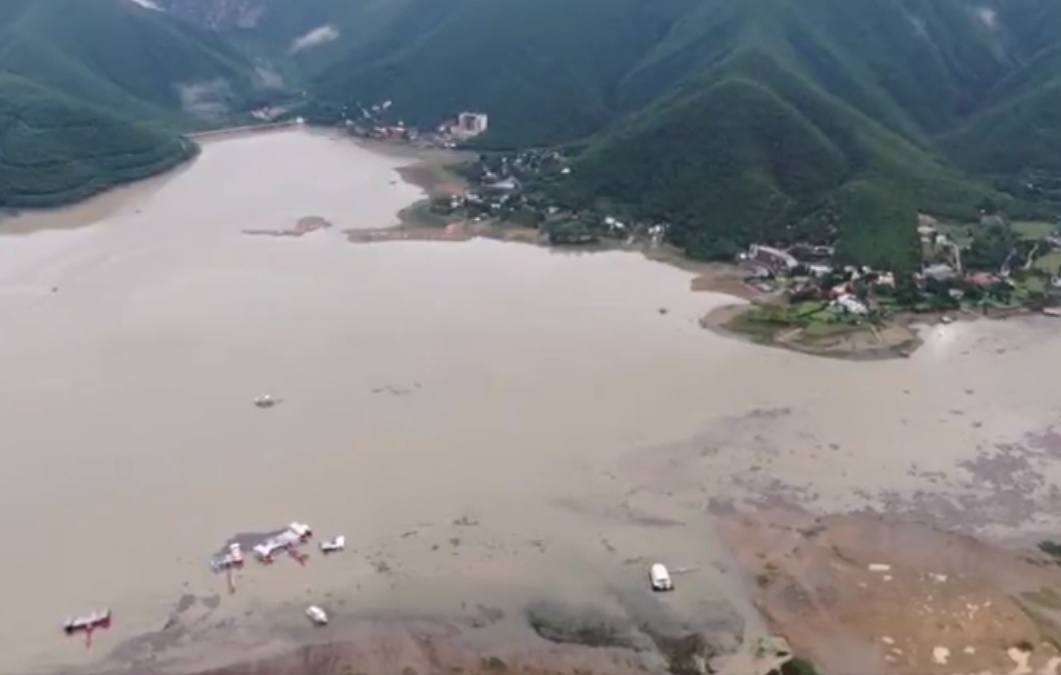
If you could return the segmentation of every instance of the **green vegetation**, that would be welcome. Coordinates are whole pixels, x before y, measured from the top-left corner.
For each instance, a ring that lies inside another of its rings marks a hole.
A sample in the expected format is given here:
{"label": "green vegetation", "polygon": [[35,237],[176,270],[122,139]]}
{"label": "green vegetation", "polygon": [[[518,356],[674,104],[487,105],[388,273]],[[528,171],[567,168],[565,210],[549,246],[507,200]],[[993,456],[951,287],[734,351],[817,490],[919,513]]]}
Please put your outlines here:
{"label": "green vegetation", "polygon": [[88,3],[59,0],[6,0],[0,20],[0,70],[16,75],[85,103],[140,122],[157,121],[188,128],[224,121],[232,112],[241,110],[244,97],[249,96],[254,85],[251,65],[245,57],[215,35],[157,11],[146,9],[128,0],[100,0]]}
{"label": "green vegetation", "polygon": [[21,79],[0,73],[0,207],[31,207],[48,206],[75,201],[111,186],[145,177],[167,169],[195,154],[195,145],[174,135],[136,125],[104,112],[89,108],[67,98]]}
{"label": "green vegetation", "polygon": [[1053,559],[1056,564],[1061,565],[1061,543],[1051,540],[1043,540],[1038,545],[1039,550]]}
{"label": "green vegetation", "polygon": [[63,0],[6,0],[0,7],[0,207],[52,206],[80,199],[106,188],[161,172],[194,155],[195,146],[176,132],[217,125],[240,119],[240,112],[257,86],[249,60],[211,33],[126,0],[67,1]]}
{"label": "green vegetation", "polygon": [[1037,591],[1021,593],[1021,598],[1036,605],[1050,610],[1061,611],[1061,594],[1053,588],[1044,586]]}
{"label": "green vegetation", "polygon": [[[629,220],[667,222],[667,238],[693,257],[726,258],[751,242],[835,244],[838,260],[909,272],[919,265],[920,249],[914,227],[918,210],[958,223],[976,222],[984,200],[1020,220],[1053,222],[1061,206],[1061,48],[1061,11],[1052,0],[986,0],[995,12],[990,22],[974,0],[666,0],[365,0],[361,2],[258,0],[236,3],[158,0],[165,13],[145,9],[128,0],[7,0],[0,8],[0,70],[109,115],[180,131],[234,121],[254,104],[300,101],[299,113],[324,123],[359,117],[361,108],[390,101],[389,116],[426,129],[464,109],[489,112],[491,129],[473,144],[486,150],[561,146],[571,173],[545,181],[543,192],[571,214],[592,210]],[[277,91],[280,76],[300,94]]]}
{"label": "green vegetation", "polygon": [[728,327],[758,340],[768,342],[783,337],[787,333],[798,334],[801,340],[811,342],[839,336],[865,330],[872,323],[869,317],[855,316],[832,309],[826,301],[807,301],[788,304],[765,304],[755,306],[739,314],[729,323]]}
{"label": "green vegetation", "polygon": [[1035,264],[1035,268],[1049,274],[1061,274],[1061,250],[1053,250],[1048,253],[1036,259]]}
{"label": "green vegetation", "polygon": [[1018,220],[1008,223],[1011,229],[1020,239],[1034,240],[1041,239],[1052,235],[1057,231],[1058,225],[1054,223],[1041,221],[1022,221]]}
{"label": "green vegetation", "polygon": [[1018,0],[997,8],[997,26],[989,23],[972,0],[939,0],[928,5],[904,0],[718,0],[710,3],[693,0],[518,0],[506,3],[478,0],[431,3],[408,0],[377,20],[375,36],[357,34],[356,45],[311,76],[321,120],[389,99],[397,118],[428,127],[464,108],[489,111],[492,127],[477,145],[496,149],[565,143],[573,171],[569,179],[551,184],[553,196],[569,210],[604,209],[627,219],[654,219],[672,224],[668,237],[693,257],[726,258],[752,241],[836,243],[841,260],[912,271],[920,261],[914,219],[918,210],[962,222],[976,221],[984,197],[1018,217],[1050,220],[1061,205],[1061,119],[1053,113],[1061,103],[1056,50],[1061,13],[1044,0]]}

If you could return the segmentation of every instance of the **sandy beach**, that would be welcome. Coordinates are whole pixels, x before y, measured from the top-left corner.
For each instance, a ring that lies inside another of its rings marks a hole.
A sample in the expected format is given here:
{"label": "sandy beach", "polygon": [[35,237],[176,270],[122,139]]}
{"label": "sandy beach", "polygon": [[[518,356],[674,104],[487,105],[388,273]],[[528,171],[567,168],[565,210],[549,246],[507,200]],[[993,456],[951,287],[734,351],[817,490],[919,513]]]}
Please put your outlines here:
{"label": "sandy beach", "polygon": [[[471,643],[514,644],[527,639],[526,609],[538,603],[598,608],[611,614],[689,626],[725,618],[747,642],[767,629],[751,606],[747,584],[716,532],[716,513],[727,505],[827,512],[873,509],[1002,540],[1031,540],[1058,527],[1061,442],[1054,370],[1061,365],[1061,337],[1051,319],[943,324],[922,330],[923,346],[908,359],[862,363],[832,361],[727,339],[700,328],[700,317],[734,297],[690,290],[694,274],[627,252],[574,254],[482,238],[463,242],[398,241],[370,246],[351,244],[347,231],[387,227],[423,191],[397,178],[410,159],[370,152],[347,140],[297,129],[207,143],[193,165],[144,187],[130,186],[103,211],[97,203],[6,221],[0,231],[0,527],[14,543],[0,568],[7,592],[0,614],[0,675],[109,671],[135,664],[136,672],[189,672],[283,651],[390,617],[406,617],[458,628]],[[295,519],[311,523],[322,537],[345,534],[349,546],[343,554],[245,568],[232,595],[206,562],[233,534],[273,530]],[[95,635],[91,650],[58,630],[65,616],[106,605],[115,610],[115,626]],[[646,565],[655,559],[682,570],[679,594],[653,595],[646,586]],[[301,611],[312,601],[328,607],[335,621],[324,633],[310,629]],[[264,411],[251,402],[266,392],[282,402]],[[247,236],[246,231],[297,231],[303,236]]]}

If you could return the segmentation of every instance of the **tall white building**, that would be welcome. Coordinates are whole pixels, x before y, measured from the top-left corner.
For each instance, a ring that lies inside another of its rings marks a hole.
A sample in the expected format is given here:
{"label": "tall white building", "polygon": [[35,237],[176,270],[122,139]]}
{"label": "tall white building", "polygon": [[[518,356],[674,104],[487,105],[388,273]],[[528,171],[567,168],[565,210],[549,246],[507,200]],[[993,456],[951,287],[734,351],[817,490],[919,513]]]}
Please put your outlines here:
{"label": "tall white building", "polygon": [[487,130],[488,126],[488,115],[484,113],[463,112],[458,115],[456,128],[455,131],[460,135],[469,137],[481,134]]}

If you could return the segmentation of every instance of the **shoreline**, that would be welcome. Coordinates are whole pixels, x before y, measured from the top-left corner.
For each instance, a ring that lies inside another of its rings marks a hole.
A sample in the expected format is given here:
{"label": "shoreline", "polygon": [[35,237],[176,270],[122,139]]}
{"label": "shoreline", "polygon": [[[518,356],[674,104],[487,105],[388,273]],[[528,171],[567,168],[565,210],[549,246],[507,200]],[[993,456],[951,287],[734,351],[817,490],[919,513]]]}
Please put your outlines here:
{"label": "shoreline", "polygon": [[[608,241],[589,247],[554,246],[542,241],[538,229],[506,224],[495,220],[475,222],[460,219],[449,222],[425,210],[431,199],[465,193],[469,184],[451,168],[471,156],[470,152],[418,147],[351,136],[333,128],[284,122],[271,124],[234,127],[192,134],[182,137],[195,148],[180,162],[156,173],[105,188],[68,204],[0,212],[0,236],[78,229],[104,219],[125,205],[134,190],[157,189],[193,166],[205,144],[299,129],[343,141],[350,141],[367,152],[411,161],[394,169],[402,182],[420,188],[425,196],[396,212],[397,224],[383,227],[341,230],[349,242],[359,244],[410,241],[462,242],[477,238],[534,245],[560,253],[588,253],[614,251],[637,252],[647,259],[693,274],[689,291],[718,293],[746,303],[762,299],[768,295],[744,282],[745,271],[733,264],[692,260],[668,245],[652,247]],[[884,337],[875,329],[856,331],[814,343],[800,343],[796,335],[758,336],[728,325],[747,309],[748,305],[733,303],[713,309],[700,319],[701,327],[723,337],[813,356],[853,361],[872,361],[909,357],[922,343],[912,325],[931,325],[940,321],[943,314],[916,315],[903,314],[884,328]],[[959,323],[983,318],[995,320],[1032,315],[1026,308],[980,315],[967,311],[944,313]],[[302,218],[293,228],[281,230],[245,229],[247,235],[298,236],[333,224],[328,222],[306,228]],[[85,209],[86,216],[73,223],[66,217],[72,209]]]}
{"label": "shoreline", "polygon": [[[181,139],[191,146],[182,157],[142,176],[102,186],[74,199],[46,206],[0,208],[0,236],[11,234],[31,234],[38,231],[75,229],[89,225],[95,220],[105,218],[119,209],[130,195],[125,193],[146,187],[160,187],[166,181],[180,174],[193,166],[201,152],[201,145],[186,135]],[[87,209],[90,221],[74,225],[61,223],[65,214],[79,208]],[[12,221],[29,221],[15,226]]]}
{"label": "shoreline", "polygon": [[[201,153],[204,144],[285,131],[294,128],[311,128],[294,121],[259,125],[246,125],[182,134],[178,137],[189,146],[183,156],[141,176],[92,189],[87,193],[72,199],[43,206],[0,208],[0,236],[8,234],[31,234],[38,231],[77,229],[91,224],[96,220],[105,218],[123,205],[130,191],[147,187],[159,187],[167,181],[193,166]],[[89,215],[85,222],[72,225],[60,221],[67,212],[84,207]],[[11,221],[31,221],[15,226]]]}

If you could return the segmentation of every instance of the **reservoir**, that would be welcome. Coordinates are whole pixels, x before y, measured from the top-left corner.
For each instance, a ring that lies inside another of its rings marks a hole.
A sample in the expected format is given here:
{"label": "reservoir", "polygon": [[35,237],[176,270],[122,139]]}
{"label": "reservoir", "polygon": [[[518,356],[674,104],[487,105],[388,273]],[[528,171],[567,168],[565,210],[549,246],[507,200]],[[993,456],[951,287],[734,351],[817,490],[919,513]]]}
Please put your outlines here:
{"label": "reservoir", "polygon": [[[342,231],[386,226],[422,192],[397,177],[401,159],[373,153],[344,138],[295,130],[209,142],[191,166],[70,209],[0,223],[0,529],[7,543],[0,564],[5,600],[0,606],[0,674],[47,672],[115,660],[197,665],[304,640],[306,604],[329,605],[336,620],[367,613],[456,613],[477,603],[511,610],[543,594],[614,603],[614,589],[644,589],[650,560],[702,570],[677,581],[742,607],[740,589],[712,532],[712,511],[727,505],[777,505],[827,512],[871,507],[997,537],[1031,537],[1057,526],[1058,507],[1061,338],[1052,319],[960,323],[924,329],[925,345],[908,359],[859,363],[817,358],[728,339],[699,328],[699,317],[734,298],[690,291],[690,274],[628,252],[576,254],[499,241],[350,243]],[[206,563],[233,534],[274,530],[294,520],[309,523],[323,539],[345,534],[347,551],[324,559],[314,550],[305,568],[286,558],[267,568],[250,563],[231,594]],[[91,650],[59,631],[66,616],[108,607],[115,626],[95,635]],[[300,236],[249,235],[247,231],[290,231],[304,218],[332,224]],[[183,628],[148,649],[135,638],[175,622]],[[252,402],[266,393],[280,402],[264,410]]]}

